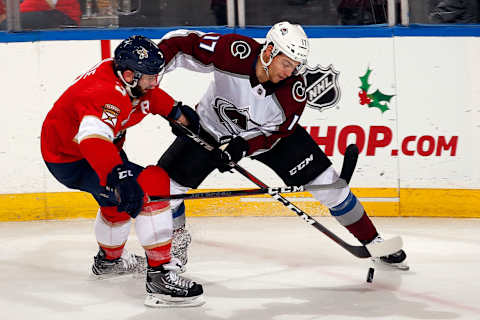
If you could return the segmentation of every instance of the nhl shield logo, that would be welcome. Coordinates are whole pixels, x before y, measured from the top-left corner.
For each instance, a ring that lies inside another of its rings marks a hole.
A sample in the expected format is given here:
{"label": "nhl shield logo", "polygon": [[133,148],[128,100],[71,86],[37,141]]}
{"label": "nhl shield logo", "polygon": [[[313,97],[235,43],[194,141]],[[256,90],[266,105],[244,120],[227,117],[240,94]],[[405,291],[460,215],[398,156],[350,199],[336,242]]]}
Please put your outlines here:
{"label": "nhl shield logo", "polygon": [[319,65],[313,67],[307,66],[306,70],[303,74],[306,84],[307,105],[315,109],[322,111],[336,105],[340,99],[340,89],[338,83],[338,78],[339,72],[335,71],[331,64],[327,68],[323,68]]}

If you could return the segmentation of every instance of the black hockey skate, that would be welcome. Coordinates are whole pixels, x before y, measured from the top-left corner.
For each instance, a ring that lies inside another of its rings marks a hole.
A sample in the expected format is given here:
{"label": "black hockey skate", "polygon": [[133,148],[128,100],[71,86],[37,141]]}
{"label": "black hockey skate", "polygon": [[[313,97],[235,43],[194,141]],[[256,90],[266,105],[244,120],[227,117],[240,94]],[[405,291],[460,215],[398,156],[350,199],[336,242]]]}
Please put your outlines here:
{"label": "black hockey skate", "polygon": [[139,275],[145,274],[146,266],[146,258],[129,252],[125,249],[124,249],[121,257],[114,260],[106,260],[104,250],[100,248],[98,253],[94,258],[94,262],[91,269],[90,276],[91,279],[109,279],[121,276],[130,275],[130,274]]}
{"label": "black hockey skate", "polygon": [[202,285],[178,275],[176,271],[177,267],[169,263],[155,268],[149,267],[147,269],[146,288],[147,295],[146,293],[145,305],[151,307],[190,307],[203,305],[204,301],[202,298],[203,290]]}
{"label": "black hockey skate", "polygon": [[[401,249],[401,250],[398,251],[392,254],[378,258],[373,258],[374,263],[380,262],[381,264],[389,266],[398,269],[406,271],[409,270],[409,266],[406,263],[406,256],[407,258],[405,251]],[[381,236],[377,236],[372,242],[380,242],[384,241],[382,237]]]}
{"label": "black hockey skate", "polygon": [[380,259],[382,263],[393,267],[402,270],[409,270],[409,266],[405,263],[406,258],[406,254],[403,249],[398,251],[390,255],[380,257]]}

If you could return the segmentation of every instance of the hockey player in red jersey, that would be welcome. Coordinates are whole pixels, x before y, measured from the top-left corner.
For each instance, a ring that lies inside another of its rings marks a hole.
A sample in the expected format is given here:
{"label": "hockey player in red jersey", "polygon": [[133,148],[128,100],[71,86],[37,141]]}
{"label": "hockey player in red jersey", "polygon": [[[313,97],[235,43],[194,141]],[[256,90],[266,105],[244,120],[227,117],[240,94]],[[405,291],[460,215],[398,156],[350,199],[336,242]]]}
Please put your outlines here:
{"label": "hockey player in red jersey", "polygon": [[[178,136],[157,163],[167,171],[171,179],[171,193],[183,193],[189,188],[196,188],[216,168],[222,172],[230,170],[229,161],[237,162],[245,156],[260,161],[275,171],[287,185],[326,184],[334,182],[338,176],[330,161],[302,126],[297,125],[306,103],[306,86],[301,74],[306,65],[309,52],[309,41],[302,27],[288,22],[281,22],[274,25],[267,34],[265,43],[261,44],[251,38],[235,34],[219,35],[183,30],[172,31],[163,37],[159,45],[166,59],[166,72],[182,67],[199,72],[213,72],[213,79],[207,91],[196,107],[200,120],[200,136],[212,145],[224,147],[224,153],[218,150],[207,151],[185,136]],[[313,191],[313,196],[330,209],[331,214],[364,245],[374,241],[383,241],[361,204],[348,187],[340,189]],[[187,263],[187,248],[191,238],[185,227],[185,208],[181,200],[171,201],[174,218],[174,233],[172,254],[180,259],[183,263]],[[383,262],[402,268],[408,268],[404,263],[407,254],[401,250],[394,254],[380,258]],[[188,160],[192,157],[197,160],[193,163]],[[314,160],[305,162],[306,158]]]}
{"label": "hockey player in red jersey", "polygon": [[[142,167],[129,161],[122,147],[127,128],[137,124],[148,114],[158,114],[193,128],[198,125],[195,112],[188,107],[176,102],[158,86],[164,70],[164,58],[157,45],[147,38],[140,36],[132,36],[121,43],[116,49],[113,59],[106,59],[81,76],[61,95],[47,115],[42,127],[41,138],[41,152],[48,168],[55,178],[67,187],[91,193],[100,206],[95,223],[95,233],[99,248],[91,269],[91,276],[95,278],[108,278],[121,275],[146,272],[146,304],[150,306],[178,305],[183,306],[193,306],[201,304],[202,286],[185,278],[177,276],[178,264],[171,259],[172,215],[169,202],[149,202],[149,196],[169,193],[169,177],[163,169],[157,166]],[[129,233],[132,217],[136,220],[136,234],[145,251],[146,258],[129,253],[124,249]]]}

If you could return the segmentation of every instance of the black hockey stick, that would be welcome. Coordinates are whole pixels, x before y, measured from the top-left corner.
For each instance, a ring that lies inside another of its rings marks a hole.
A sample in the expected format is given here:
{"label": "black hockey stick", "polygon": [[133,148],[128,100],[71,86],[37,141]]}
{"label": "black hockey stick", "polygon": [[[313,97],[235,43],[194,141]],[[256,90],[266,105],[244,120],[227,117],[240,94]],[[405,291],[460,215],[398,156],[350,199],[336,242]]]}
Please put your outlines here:
{"label": "black hockey stick", "polygon": [[230,190],[221,191],[203,192],[176,194],[165,196],[167,195],[150,196],[150,200],[157,201],[161,201],[179,199],[196,199],[219,198],[227,197],[246,196],[265,194],[288,193],[294,193],[308,191],[321,190],[340,189],[348,185],[344,179],[339,179],[333,183],[328,184],[312,185],[288,186],[278,187],[260,188],[252,189]]}
{"label": "black hockey stick", "polygon": [[[370,244],[363,246],[354,246],[347,243],[325,227],[305,212],[277,193],[271,194],[271,196],[293,211],[307,223],[311,225],[323,233],[342,247],[358,258],[379,257],[391,254],[401,249],[403,245],[401,237],[396,237],[378,243]],[[352,175],[355,168],[358,157],[358,147],[355,145],[350,145],[346,148],[345,155],[345,160],[343,164],[340,177],[346,181],[350,181]],[[211,151],[215,148],[203,140],[203,139],[181,124],[174,121],[169,120],[172,124],[187,136],[204,147],[207,150]],[[231,162],[231,167],[261,188],[268,188],[268,186],[236,163]]]}
{"label": "black hockey stick", "polygon": [[340,175],[340,178],[346,181],[347,184],[349,184],[357,163],[359,151],[357,145],[355,144],[350,144],[346,149],[344,155],[344,159]]}

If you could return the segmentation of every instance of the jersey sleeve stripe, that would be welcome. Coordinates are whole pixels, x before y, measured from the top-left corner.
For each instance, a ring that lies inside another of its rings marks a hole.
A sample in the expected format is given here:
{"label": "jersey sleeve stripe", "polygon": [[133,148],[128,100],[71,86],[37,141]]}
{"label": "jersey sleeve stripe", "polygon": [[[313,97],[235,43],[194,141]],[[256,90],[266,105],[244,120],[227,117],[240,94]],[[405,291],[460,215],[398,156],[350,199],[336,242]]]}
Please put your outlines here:
{"label": "jersey sleeve stripe", "polygon": [[114,138],[114,133],[111,127],[106,124],[98,118],[94,116],[85,116],[82,120],[79,126],[79,130],[74,139],[77,143],[81,143],[83,139],[94,137],[103,139],[112,142]]}

